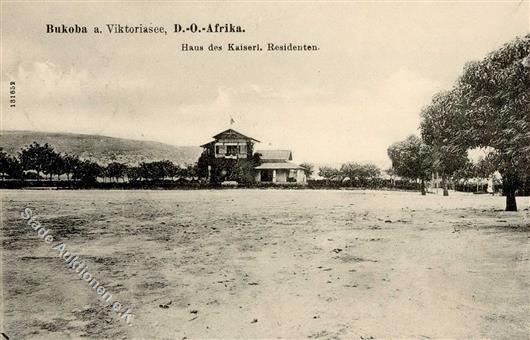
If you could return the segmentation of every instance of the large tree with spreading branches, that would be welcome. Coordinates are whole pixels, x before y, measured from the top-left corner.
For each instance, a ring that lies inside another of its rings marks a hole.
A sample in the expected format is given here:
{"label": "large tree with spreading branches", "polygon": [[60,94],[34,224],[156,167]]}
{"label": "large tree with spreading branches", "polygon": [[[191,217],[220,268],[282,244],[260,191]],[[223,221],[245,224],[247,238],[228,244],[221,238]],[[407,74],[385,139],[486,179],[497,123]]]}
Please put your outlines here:
{"label": "large tree with spreading branches", "polygon": [[530,173],[530,34],[522,38],[517,38],[489,54],[482,60],[468,63],[453,89],[448,93],[435,98],[431,107],[423,116],[422,131],[425,137],[432,138],[440,145],[457,150],[467,150],[477,148],[486,148],[493,150],[491,154],[494,160],[495,166],[502,176],[503,190],[506,196],[506,211],[517,211],[516,190]]}

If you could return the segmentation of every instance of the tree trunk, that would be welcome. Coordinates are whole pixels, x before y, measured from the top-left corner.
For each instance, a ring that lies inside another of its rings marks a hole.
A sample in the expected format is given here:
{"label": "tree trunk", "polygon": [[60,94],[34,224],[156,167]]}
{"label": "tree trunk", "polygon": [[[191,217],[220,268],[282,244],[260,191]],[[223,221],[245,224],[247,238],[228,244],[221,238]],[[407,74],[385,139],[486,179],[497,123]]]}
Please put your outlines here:
{"label": "tree trunk", "polygon": [[443,174],[442,177],[442,184],[443,192],[443,196],[449,196],[447,185],[447,179],[445,174]]}
{"label": "tree trunk", "polygon": [[506,196],[506,206],[505,211],[517,211],[516,197],[517,183],[517,179],[515,175],[511,174],[503,174],[503,191]]}
{"label": "tree trunk", "polygon": [[426,195],[426,192],[425,183],[423,179],[421,181],[421,195]]}
{"label": "tree trunk", "polygon": [[513,188],[507,190],[506,193],[506,211],[517,211],[517,207],[516,200],[515,191],[517,191]]}

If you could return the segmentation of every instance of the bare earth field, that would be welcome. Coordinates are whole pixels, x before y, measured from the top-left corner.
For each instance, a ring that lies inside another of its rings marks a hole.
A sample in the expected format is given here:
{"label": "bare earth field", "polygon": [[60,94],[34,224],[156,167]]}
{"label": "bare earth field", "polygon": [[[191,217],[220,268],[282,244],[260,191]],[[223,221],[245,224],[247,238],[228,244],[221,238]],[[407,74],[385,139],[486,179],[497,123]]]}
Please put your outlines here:
{"label": "bare earth field", "polygon": [[[2,191],[1,225],[3,298],[1,328],[11,339],[116,338],[313,338],[417,338],[466,338],[529,339],[530,322],[529,199],[518,197],[519,213],[505,213],[503,197],[454,193],[449,197],[411,193],[374,191],[244,190],[196,191]],[[20,216],[21,209],[31,207],[34,215],[53,236],[86,261],[90,271],[122,305],[133,307],[134,318],[131,327],[121,320],[73,270],[68,269],[56,251],[42,241]]]}

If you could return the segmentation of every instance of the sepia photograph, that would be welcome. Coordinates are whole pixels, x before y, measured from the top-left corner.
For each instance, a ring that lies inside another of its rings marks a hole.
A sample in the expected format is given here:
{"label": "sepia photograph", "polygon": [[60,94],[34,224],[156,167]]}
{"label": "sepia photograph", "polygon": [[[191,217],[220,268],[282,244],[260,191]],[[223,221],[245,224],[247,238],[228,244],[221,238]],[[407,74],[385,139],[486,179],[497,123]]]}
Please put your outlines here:
{"label": "sepia photograph", "polygon": [[0,0],[0,340],[37,339],[487,339],[530,340],[530,0],[161,0]]}

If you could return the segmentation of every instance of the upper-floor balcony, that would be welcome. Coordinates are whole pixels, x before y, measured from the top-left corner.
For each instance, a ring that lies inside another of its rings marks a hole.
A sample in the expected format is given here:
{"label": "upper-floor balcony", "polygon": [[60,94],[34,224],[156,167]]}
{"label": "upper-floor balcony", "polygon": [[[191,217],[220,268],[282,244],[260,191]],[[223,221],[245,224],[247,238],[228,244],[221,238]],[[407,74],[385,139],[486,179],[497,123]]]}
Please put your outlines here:
{"label": "upper-floor balcony", "polygon": [[214,147],[215,147],[215,158],[238,159],[246,159],[247,157],[248,148],[246,143],[216,143]]}

